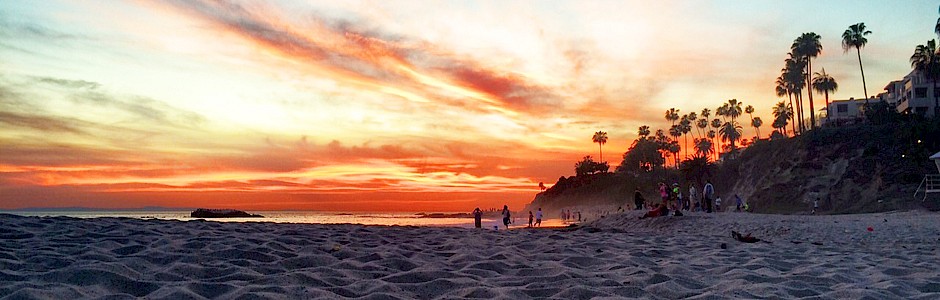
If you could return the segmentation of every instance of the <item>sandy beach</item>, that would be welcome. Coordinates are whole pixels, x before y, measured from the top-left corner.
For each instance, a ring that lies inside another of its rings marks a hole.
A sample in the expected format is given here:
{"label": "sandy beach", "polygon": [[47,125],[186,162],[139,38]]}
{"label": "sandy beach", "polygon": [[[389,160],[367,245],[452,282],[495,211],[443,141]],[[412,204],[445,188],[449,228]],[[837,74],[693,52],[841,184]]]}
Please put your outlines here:
{"label": "sandy beach", "polygon": [[[642,212],[633,211],[606,217],[576,229],[518,230],[500,231],[457,228],[406,227],[150,220],[119,218],[78,219],[61,217],[47,218],[0,215],[0,298],[5,299],[128,299],[142,297],[150,299],[298,299],[321,298],[406,299],[489,298],[519,299],[534,298],[584,299],[591,298],[725,299],[746,298],[914,299],[940,299],[940,226],[937,213],[911,212],[832,216],[787,216],[738,213],[704,214],[692,213],[685,216],[638,220]],[[731,239],[730,230],[750,233],[766,241],[749,244]]]}

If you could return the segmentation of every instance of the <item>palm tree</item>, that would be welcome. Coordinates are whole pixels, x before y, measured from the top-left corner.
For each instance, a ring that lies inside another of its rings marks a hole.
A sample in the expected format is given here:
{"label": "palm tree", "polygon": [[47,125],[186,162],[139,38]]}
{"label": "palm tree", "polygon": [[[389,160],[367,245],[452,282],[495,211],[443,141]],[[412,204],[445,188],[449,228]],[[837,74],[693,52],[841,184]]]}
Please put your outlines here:
{"label": "palm tree", "polygon": [[918,45],[910,59],[911,64],[914,69],[923,73],[926,78],[931,80],[934,92],[935,106],[935,116],[940,116],[940,100],[937,96],[937,87],[936,85],[937,79],[940,79],[940,56],[937,52],[935,40],[930,40],[924,45]]}
{"label": "palm tree", "polygon": [[639,138],[645,138],[649,136],[651,134],[650,127],[646,125],[645,125],[638,127],[638,134]]}
{"label": "palm tree", "polygon": [[655,134],[655,140],[658,147],[663,159],[662,168],[665,169],[666,159],[667,158],[666,154],[669,149],[669,145],[670,141],[668,137],[667,137],[662,129],[658,129]]}
{"label": "palm tree", "polygon": [[[776,95],[779,97],[783,96],[784,92],[788,96],[789,102],[791,106],[793,105],[792,92],[790,89],[790,84],[784,79],[785,75],[784,73],[775,80],[777,85],[775,89],[776,91]],[[794,132],[796,131],[795,126],[795,121],[792,126]]]}
{"label": "palm tree", "polygon": [[[821,73],[819,72],[815,73],[815,77],[812,83],[814,90],[825,95],[826,103],[826,110],[827,114],[826,117],[828,122],[830,117],[829,102],[829,93],[834,92],[838,89],[838,85],[834,78],[827,74],[826,73],[824,67]],[[867,102],[867,96],[866,99]]]}
{"label": "palm tree", "polygon": [[[716,131],[714,130],[709,130],[707,134],[707,138],[708,138],[710,142],[715,140],[716,136]],[[712,150],[712,154],[713,152],[716,156],[715,158],[717,161],[717,148],[715,144],[716,143],[711,143],[713,149]]]}
{"label": "palm tree", "polygon": [[726,105],[727,106],[726,111],[725,110],[726,115],[730,117],[732,122],[735,122],[737,117],[741,115],[743,111],[741,105],[743,104],[736,99],[730,99]]}
{"label": "palm tree", "polygon": [[720,133],[722,140],[730,142],[730,153],[734,153],[736,149],[735,145],[735,141],[739,140],[742,135],[742,127],[732,122],[725,122],[721,128]]}
{"label": "palm tree", "polygon": [[698,155],[707,159],[709,155],[712,151],[712,147],[713,147],[712,143],[709,139],[705,138],[695,139],[695,148]]}
{"label": "palm tree", "polygon": [[599,148],[600,156],[599,155],[600,162],[603,162],[602,149],[602,145],[606,143],[608,139],[607,134],[608,133],[601,131],[599,131],[594,134],[593,138],[592,138],[594,143],[598,143],[599,144]]}
{"label": "palm tree", "polygon": [[[822,52],[822,45],[820,41],[821,36],[812,32],[804,33],[794,41],[791,47],[791,51],[795,54],[804,57],[807,63],[806,82],[812,82],[809,77],[812,73],[812,58],[816,57]],[[815,114],[812,91],[808,93],[809,98],[810,120],[810,129],[815,128]]]}
{"label": "palm tree", "polygon": [[[806,62],[804,58],[797,56],[792,52],[788,53],[789,58],[785,59],[785,67],[781,70],[788,86],[788,89],[797,97],[795,107],[792,101],[790,106],[796,108],[794,116],[794,124],[799,126],[801,134],[805,128],[803,122],[802,90],[806,83],[806,77],[803,72],[806,66]],[[797,131],[794,127],[794,135]]]}
{"label": "palm tree", "polygon": [[[678,144],[678,140],[681,135],[682,135],[682,131],[679,124],[676,125],[672,125],[669,130],[669,135],[673,137],[672,141],[676,143],[677,146]],[[674,163],[675,161],[677,168],[678,166],[678,151],[674,151],[672,150],[672,146],[670,144],[670,152],[674,152]]]}
{"label": "palm tree", "polygon": [[[711,127],[717,132],[722,125],[722,121],[716,118],[711,121]],[[716,159],[717,161],[717,156],[719,153],[720,148],[718,148],[719,144],[720,143],[715,142],[716,148]],[[712,135],[711,138],[715,139],[718,136]]]}
{"label": "palm tree", "polygon": [[[753,106],[749,105],[748,105],[744,108],[744,112],[748,114],[752,121],[752,127],[754,127],[753,124],[754,116],[753,118],[753,113],[755,110]],[[755,131],[757,131],[757,129],[755,126]],[[757,134],[759,137],[759,132]]]}
{"label": "palm tree", "polygon": [[688,138],[687,136],[690,131],[691,133],[692,125],[691,127],[691,122],[688,115],[683,115],[679,124],[678,124],[680,132],[683,136],[685,145],[684,150],[685,148],[685,154],[686,160],[688,157]]}
{"label": "palm tree", "polygon": [[678,110],[674,108],[671,108],[665,112],[665,120],[673,122],[670,124],[675,125],[676,120],[679,120],[679,110]]}
{"label": "palm tree", "polygon": [[706,128],[709,126],[708,121],[706,118],[701,118],[696,121],[696,126],[699,130],[701,136],[704,137],[706,132]]}
{"label": "palm tree", "polygon": [[772,112],[775,118],[773,125],[774,128],[781,128],[784,135],[788,135],[786,131],[786,125],[788,120],[792,118],[793,112],[791,108],[787,106],[786,102],[780,101],[772,108]]}
{"label": "palm tree", "polygon": [[869,42],[865,36],[873,32],[866,30],[866,25],[862,22],[849,26],[842,35],[842,47],[845,54],[852,48],[856,48],[863,84],[863,89],[866,100],[866,107],[867,105],[868,97],[864,71],[860,54],[860,48],[863,48]]}
{"label": "palm tree", "polygon": [[754,127],[756,131],[755,142],[760,139],[760,134],[759,129],[762,125],[763,123],[760,117],[753,117],[751,123],[752,127]]}

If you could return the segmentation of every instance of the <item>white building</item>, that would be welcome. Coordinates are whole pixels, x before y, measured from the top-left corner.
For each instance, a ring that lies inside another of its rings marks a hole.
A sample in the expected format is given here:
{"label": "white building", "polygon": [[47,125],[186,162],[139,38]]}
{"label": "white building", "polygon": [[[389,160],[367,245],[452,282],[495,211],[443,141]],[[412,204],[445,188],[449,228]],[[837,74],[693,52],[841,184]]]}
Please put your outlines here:
{"label": "white building", "polygon": [[889,84],[889,86],[896,90],[893,97],[896,97],[896,107],[899,112],[908,114],[911,113],[918,114],[923,116],[932,117],[936,115],[937,100],[940,95],[940,90],[932,86],[933,82],[929,80],[919,71],[913,70],[901,80],[896,86]]}
{"label": "white building", "polygon": [[[820,110],[820,116],[821,124],[825,125],[832,124],[838,124],[853,123],[858,121],[863,118],[864,107],[866,102],[865,99],[857,99],[851,98],[847,100],[831,100],[828,107],[828,112],[831,116],[826,116],[826,106]],[[873,98],[868,100],[869,102],[880,101],[880,100]]]}

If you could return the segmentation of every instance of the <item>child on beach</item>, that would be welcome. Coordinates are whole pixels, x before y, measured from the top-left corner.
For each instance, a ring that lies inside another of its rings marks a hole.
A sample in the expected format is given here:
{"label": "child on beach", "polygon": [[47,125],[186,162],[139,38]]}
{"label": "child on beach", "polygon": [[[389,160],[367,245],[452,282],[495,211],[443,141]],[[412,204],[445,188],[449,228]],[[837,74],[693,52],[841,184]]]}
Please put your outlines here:
{"label": "child on beach", "polygon": [[528,227],[533,227],[534,220],[534,216],[532,211],[529,211]]}
{"label": "child on beach", "polygon": [[717,197],[715,201],[715,212],[720,212],[721,210],[721,198],[719,197]]}

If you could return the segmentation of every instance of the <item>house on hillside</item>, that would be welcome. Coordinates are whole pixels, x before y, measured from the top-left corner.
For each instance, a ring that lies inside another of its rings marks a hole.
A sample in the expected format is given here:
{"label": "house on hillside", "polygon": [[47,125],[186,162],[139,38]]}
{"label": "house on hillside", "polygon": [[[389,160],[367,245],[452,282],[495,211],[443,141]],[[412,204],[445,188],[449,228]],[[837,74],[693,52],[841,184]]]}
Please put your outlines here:
{"label": "house on hillside", "polygon": [[[819,112],[820,118],[821,125],[837,125],[841,124],[854,123],[859,121],[863,118],[864,106],[866,103],[865,99],[857,99],[851,98],[847,100],[834,100],[829,103],[828,111],[831,115],[826,117],[827,107],[823,107]],[[868,102],[873,102],[880,100],[873,98],[868,100]]]}
{"label": "house on hillside", "polygon": [[898,112],[906,114],[917,114],[928,117],[934,117],[936,114],[936,97],[940,97],[940,89],[933,87],[933,82],[925,77],[921,71],[913,70],[900,81],[900,84],[893,88],[897,89],[896,94],[896,107]]}

